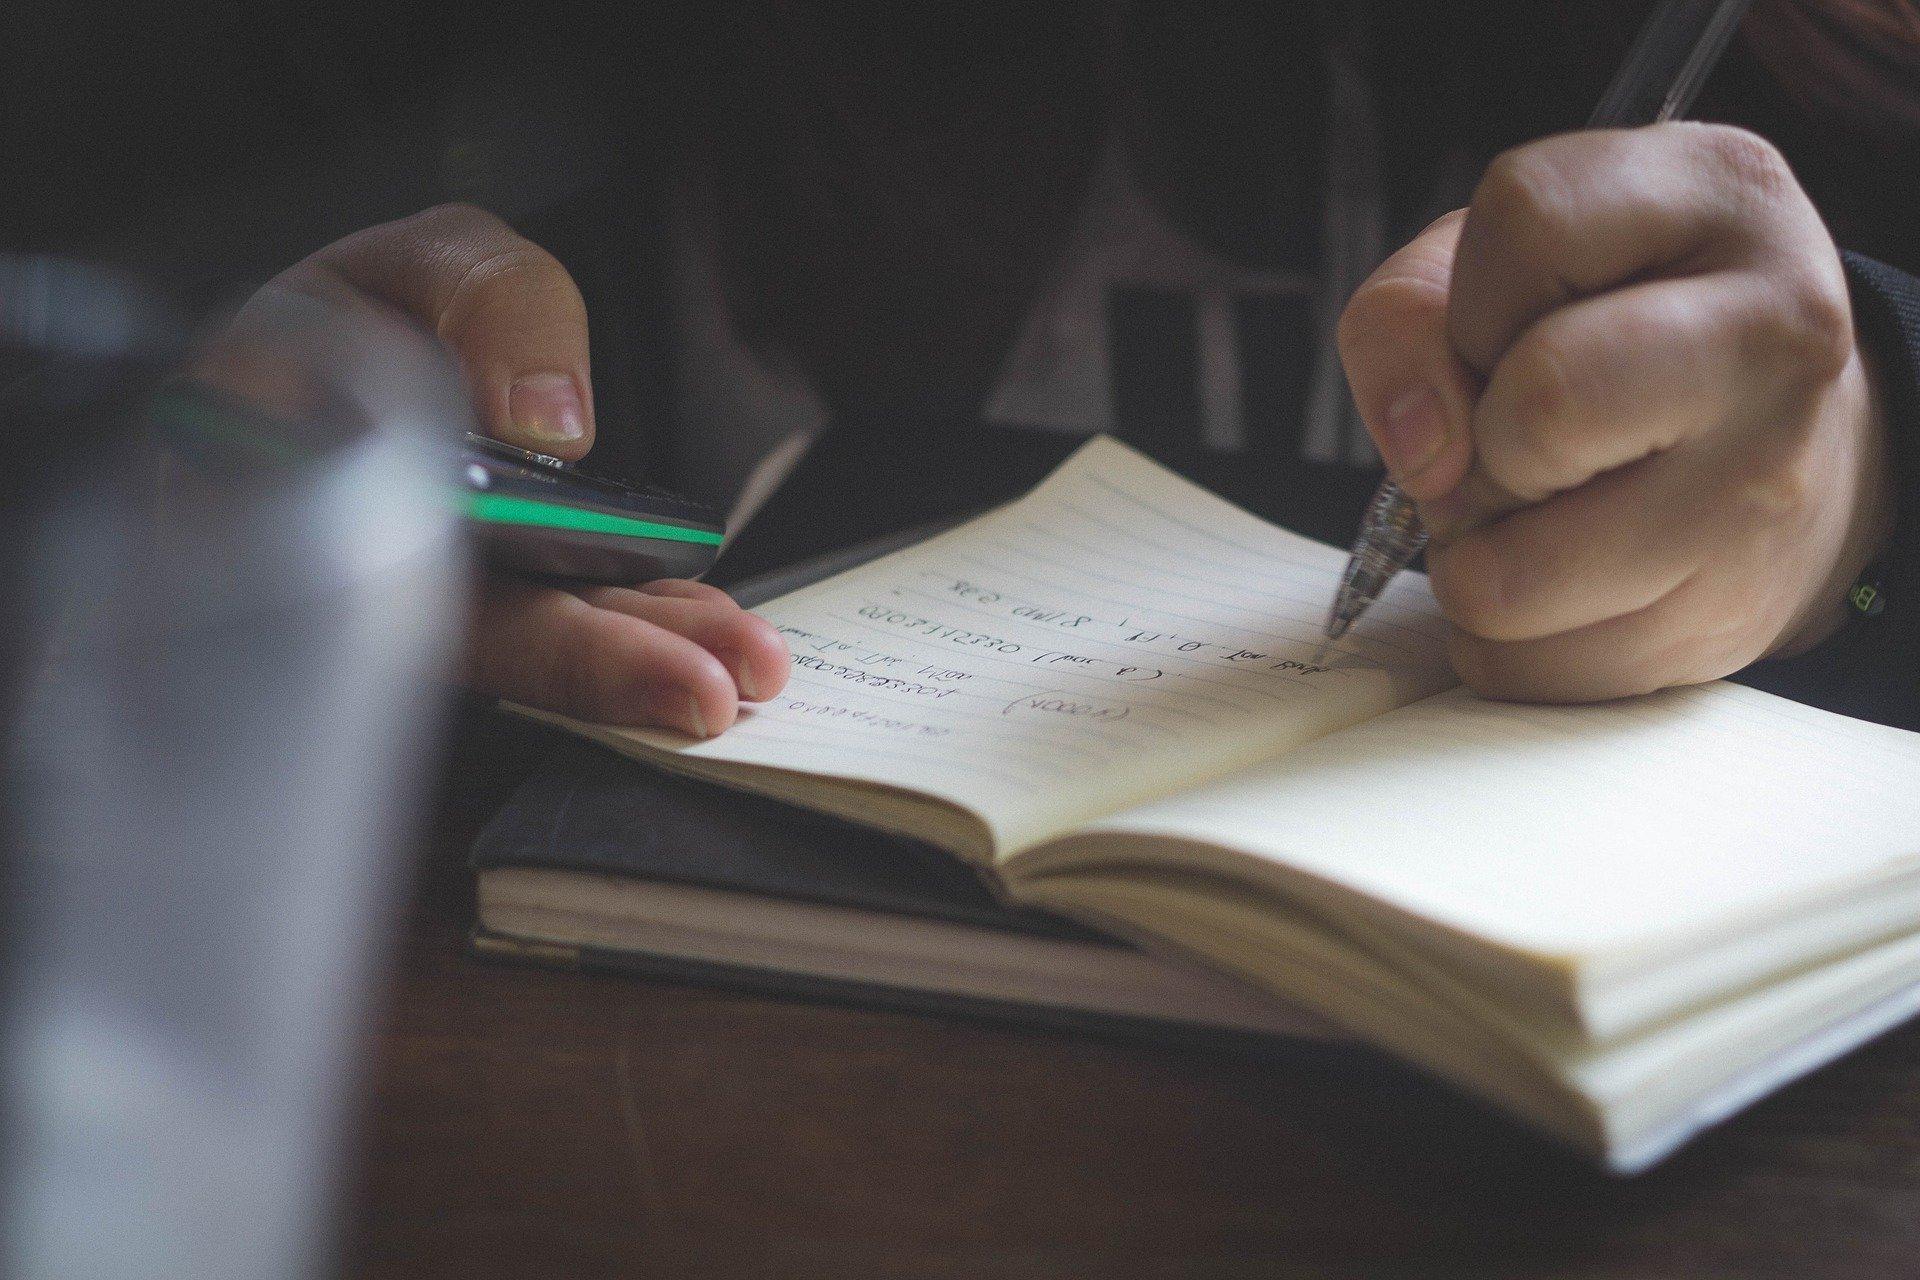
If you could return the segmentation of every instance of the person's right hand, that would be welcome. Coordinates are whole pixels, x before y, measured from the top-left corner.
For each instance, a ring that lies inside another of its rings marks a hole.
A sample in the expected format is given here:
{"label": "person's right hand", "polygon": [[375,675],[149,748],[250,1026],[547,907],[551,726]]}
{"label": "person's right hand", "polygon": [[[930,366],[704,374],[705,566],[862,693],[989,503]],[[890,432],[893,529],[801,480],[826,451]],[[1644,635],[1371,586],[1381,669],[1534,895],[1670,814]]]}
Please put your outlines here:
{"label": "person's right hand", "polygon": [[1848,588],[1884,548],[1894,521],[1890,423],[1853,323],[1843,261],[1818,211],[1771,143],[1728,125],[1672,122],[1635,129],[1582,131],[1536,140],[1495,159],[1466,209],[1442,218],[1381,265],[1351,298],[1337,335],[1357,406],[1391,470],[1434,536],[1426,557],[1435,596],[1455,628],[1449,652],[1464,683],[1485,696],[1535,701],[1590,702],[1718,679],[1762,658],[1804,652],[1845,625]]}
{"label": "person's right hand", "polygon": [[[580,293],[561,263],[492,215],[471,206],[448,205],[362,231],[328,246],[287,270],[264,287],[315,295],[331,302],[398,312],[437,337],[461,364],[481,429],[503,442],[570,461],[585,456],[594,439],[586,311]],[[785,684],[790,667],[779,633],[715,588],[689,581],[665,580],[632,586],[564,589],[488,572],[476,597],[464,663],[465,679],[482,692],[597,722],[662,725],[705,738],[733,724],[740,701],[772,698]]]}

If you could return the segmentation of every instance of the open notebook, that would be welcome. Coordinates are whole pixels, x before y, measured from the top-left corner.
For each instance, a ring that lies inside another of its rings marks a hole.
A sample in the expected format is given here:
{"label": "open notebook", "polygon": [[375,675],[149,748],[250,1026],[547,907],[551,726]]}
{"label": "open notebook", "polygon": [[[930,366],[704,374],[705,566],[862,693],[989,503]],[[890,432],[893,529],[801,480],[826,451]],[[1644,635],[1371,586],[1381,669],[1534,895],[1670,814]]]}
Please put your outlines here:
{"label": "open notebook", "polygon": [[757,610],[784,631],[797,663],[790,687],[716,740],[561,722],[636,758],[931,841],[976,864],[1007,895],[1212,964],[1290,998],[1488,1098],[1626,1171],[1652,1162],[1708,1123],[1920,1009],[1920,736],[1851,720],[1725,683],[1599,706],[1555,709],[1483,702],[1455,687],[1443,655],[1444,628],[1422,578],[1407,574],[1332,654],[1315,664],[1319,623],[1345,554],[1261,522],[1110,440],[1094,440],[1027,497],[935,538],[774,600]]}

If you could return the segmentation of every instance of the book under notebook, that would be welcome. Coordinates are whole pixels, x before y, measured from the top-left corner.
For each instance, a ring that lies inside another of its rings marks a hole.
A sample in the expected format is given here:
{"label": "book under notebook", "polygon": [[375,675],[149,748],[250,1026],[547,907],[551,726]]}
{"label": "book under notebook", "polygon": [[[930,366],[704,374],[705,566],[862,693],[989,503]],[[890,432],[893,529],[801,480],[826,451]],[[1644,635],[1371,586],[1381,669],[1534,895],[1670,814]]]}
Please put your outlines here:
{"label": "book under notebook", "polygon": [[542,761],[483,831],[471,854],[478,875],[476,943],[489,954],[873,1006],[985,1016],[1000,1020],[1161,1040],[1216,1032],[1256,1049],[1264,1038],[1325,1038],[1328,1025],[1263,992],[1200,967],[1153,956],[1047,912],[1015,907],[997,899],[972,869],[933,847],[640,766],[594,745],[561,739],[541,748]]}

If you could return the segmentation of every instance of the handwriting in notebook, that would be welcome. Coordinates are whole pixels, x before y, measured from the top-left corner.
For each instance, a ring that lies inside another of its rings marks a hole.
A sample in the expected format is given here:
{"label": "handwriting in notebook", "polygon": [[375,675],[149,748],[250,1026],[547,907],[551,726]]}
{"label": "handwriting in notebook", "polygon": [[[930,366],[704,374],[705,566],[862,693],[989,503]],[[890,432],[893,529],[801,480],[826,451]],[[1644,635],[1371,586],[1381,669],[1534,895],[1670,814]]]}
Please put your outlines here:
{"label": "handwriting in notebook", "polygon": [[1438,618],[1422,582],[1412,578],[1379,606],[1332,658],[1316,665],[1320,618],[1344,554],[1262,523],[1111,442],[1095,442],[1025,499],[937,538],[772,602],[759,611],[783,632],[796,661],[789,687],[699,754],[752,756],[754,740],[808,745],[808,768],[923,789],[938,771],[942,791],[999,805],[1022,795],[1067,816],[1123,787],[1137,792],[1155,777],[1189,780],[1340,726],[1445,685]]}
{"label": "handwriting in notebook", "polygon": [[[930,590],[974,603],[986,610],[1000,612],[1011,619],[1099,640],[1112,640],[1177,657],[1288,674],[1307,675],[1328,671],[1329,667],[1249,648],[1238,642],[1206,639],[1187,632],[1147,627],[1133,613],[1112,617],[1083,613],[1039,603],[1015,593],[990,589],[975,582],[925,569],[921,575],[930,581]],[[1034,653],[1030,660],[1036,663],[1078,662],[1097,668],[1100,661],[1046,646],[1042,640],[1023,646]],[[1153,679],[1165,676],[1162,668],[1124,664],[1118,678]],[[1021,651],[1017,643],[1009,651]]]}

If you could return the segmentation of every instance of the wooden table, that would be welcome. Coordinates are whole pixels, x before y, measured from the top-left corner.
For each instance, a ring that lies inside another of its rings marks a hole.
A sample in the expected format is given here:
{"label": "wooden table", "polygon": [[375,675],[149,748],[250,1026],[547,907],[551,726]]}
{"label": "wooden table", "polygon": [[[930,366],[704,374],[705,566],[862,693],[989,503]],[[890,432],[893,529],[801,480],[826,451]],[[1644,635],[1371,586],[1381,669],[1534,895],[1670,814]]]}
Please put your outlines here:
{"label": "wooden table", "polygon": [[503,967],[465,953],[472,884],[462,862],[473,833],[526,765],[513,746],[466,727],[434,812],[419,884],[382,1014],[348,1193],[343,1256],[346,1274],[395,1278],[780,1277],[1021,1277],[1668,1276],[1867,1277],[1920,1275],[1920,1026],[1897,1033],[1759,1106],[1639,1180],[1614,1181],[1438,1087],[1357,1046],[1305,1049],[1275,1061],[1087,1040],[957,1021],[788,1003],[627,979]]}

